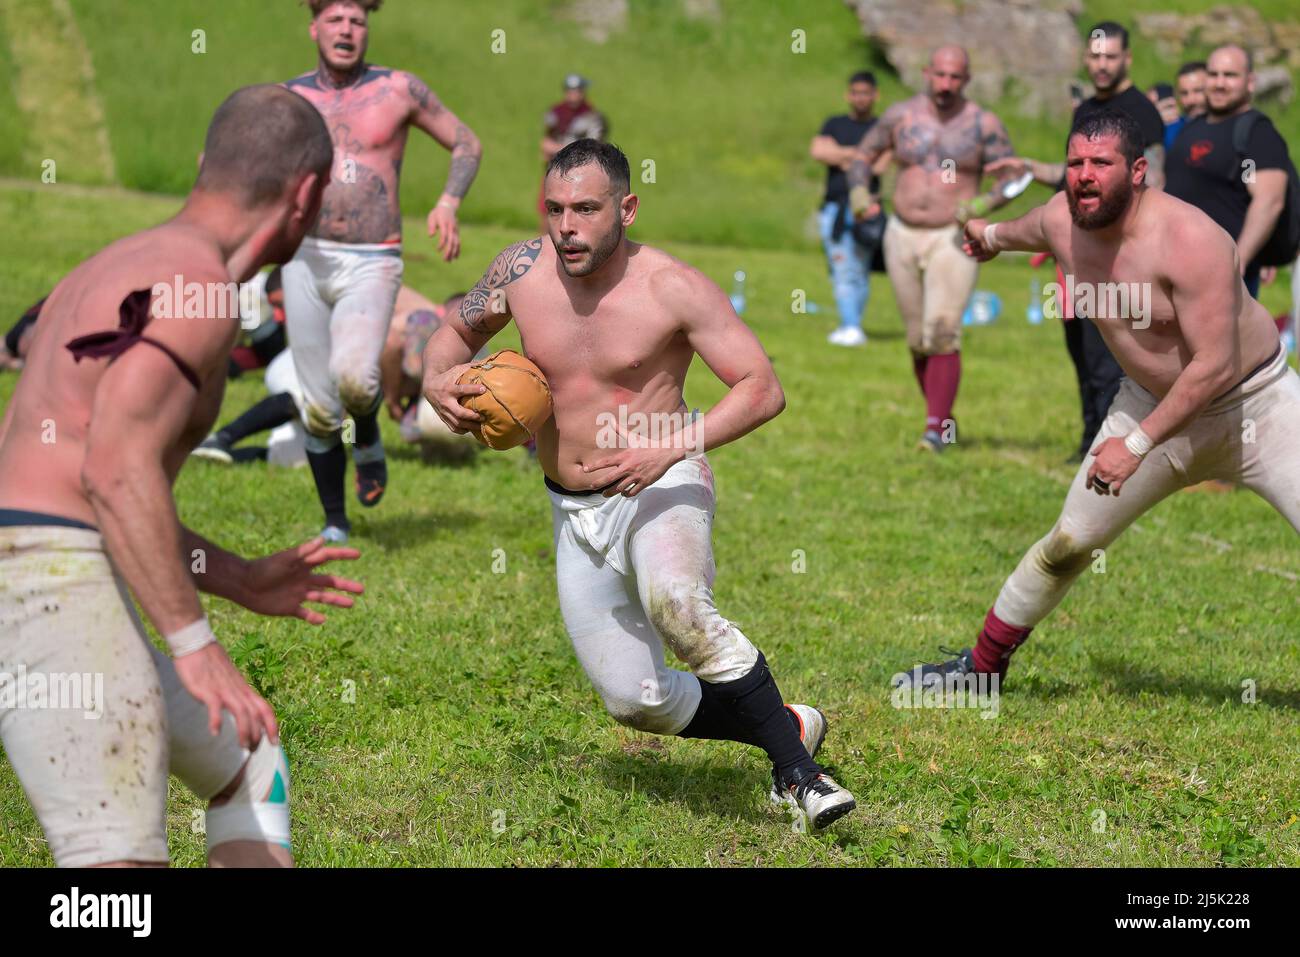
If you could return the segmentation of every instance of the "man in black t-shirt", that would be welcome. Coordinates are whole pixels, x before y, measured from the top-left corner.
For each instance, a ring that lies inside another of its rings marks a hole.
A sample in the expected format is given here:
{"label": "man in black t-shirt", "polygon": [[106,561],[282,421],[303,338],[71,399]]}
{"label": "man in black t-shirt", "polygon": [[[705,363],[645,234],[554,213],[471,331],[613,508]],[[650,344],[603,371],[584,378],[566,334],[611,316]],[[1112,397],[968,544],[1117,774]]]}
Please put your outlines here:
{"label": "man in black t-shirt", "polygon": [[[855,154],[855,148],[876,121],[873,110],[877,96],[876,80],[872,72],[862,71],[850,77],[846,99],[851,112],[828,118],[811,142],[810,156],[827,166],[826,186],[819,218],[820,233],[827,258],[833,292],[841,324],[828,338],[833,345],[862,346],[867,340],[861,325],[869,297],[870,268],[876,249],[855,239],[854,222],[849,206],[846,171]],[[879,181],[873,181],[872,193],[879,194]],[[876,166],[889,162],[886,155]]]}
{"label": "man in black t-shirt", "polygon": [[[1147,188],[1163,188],[1165,173],[1164,123],[1155,105],[1134,85],[1129,75],[1132,59],[1127,29],[1112,21],[1102,21],[1091,28],[1085,41],[1084,65],[1095,88],[1094,95],[1080,103],[1073,115],[1071,128],[1088,112],[1103,106],[1128,114],[1138,125],[1148,165],[1146,179]],[[1118,390],[1122,371],[1090,319],[1077,314],[1073,302],[1060,304],[1067,347],[1075,368],[1081,400],[1083,427],[1081,443],[1070,461],[1079,462],[1087,455]],[[1065,182],[1065,162],[1046,162],[1015,157],[991,165],[988,171],[995,174],[1008,168],[1018,175],[1031,170],[1036,181],[1058,189]],[[1066,280],[1058,268],[1058,288],[1066,288]]]}
{"label": "man in black t-shirt", "polygon": [[[1255,81],[1250,54],[1238,45],[1226,45],[1215,50],[1207,60],[1206,83],[1207,113],[1188,121],[1171,148],[1168,167],[1168,192],[1202,210],[1236,240],[1244,282],[1252,296],[1258,297],[1260,265],[1255,259],[1273,231],[1284,206],[1288,180],[1288,151],[1285,143],[1269,119],[1250,107]],[[1243,154],[1234,148],[1234,130],[1249,114],[1255,115]]]}

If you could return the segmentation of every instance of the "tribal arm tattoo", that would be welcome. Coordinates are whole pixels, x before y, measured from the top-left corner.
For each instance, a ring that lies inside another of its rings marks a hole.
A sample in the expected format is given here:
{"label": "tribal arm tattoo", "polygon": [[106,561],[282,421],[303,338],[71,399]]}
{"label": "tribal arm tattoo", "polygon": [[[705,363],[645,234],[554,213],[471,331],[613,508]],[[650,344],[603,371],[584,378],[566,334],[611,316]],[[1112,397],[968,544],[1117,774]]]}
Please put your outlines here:
{"label": "tribal arm tattoo", "polygon": [[543,239],[539,237],[511,245],[501,252],[492,262],[485,273],[465,296],[460,306],[460,321],[469,332],[488,338],[503,328],[511,317],[505,287],[524,276],[537,260],[542,250]]}
{"label": "tribal arm tattoo", "polygon": [[850,188],[861,186],[869,190],[872,172],[871,168],[881,154],[892,147],[894,130],[902,114],[902,104],[897,104],[888,109],[866,134],[858,145],[856,154],[847,172],[847,177]]}

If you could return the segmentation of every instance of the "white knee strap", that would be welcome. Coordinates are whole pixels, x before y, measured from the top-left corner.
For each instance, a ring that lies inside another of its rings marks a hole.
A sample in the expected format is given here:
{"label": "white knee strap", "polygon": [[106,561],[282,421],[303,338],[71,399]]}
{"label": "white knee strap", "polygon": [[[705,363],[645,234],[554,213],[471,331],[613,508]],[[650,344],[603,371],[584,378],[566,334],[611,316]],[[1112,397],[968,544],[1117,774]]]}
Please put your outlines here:
{"label": "white knee strap", "polygon": [[209,852],[219,844],[239,840],[245,840],[279,844],[290,849],[289,776],[287,762],[282,748],[263,738],[257,749],[249,755],[241,782],[229,801],[206,812],[206,833]]}

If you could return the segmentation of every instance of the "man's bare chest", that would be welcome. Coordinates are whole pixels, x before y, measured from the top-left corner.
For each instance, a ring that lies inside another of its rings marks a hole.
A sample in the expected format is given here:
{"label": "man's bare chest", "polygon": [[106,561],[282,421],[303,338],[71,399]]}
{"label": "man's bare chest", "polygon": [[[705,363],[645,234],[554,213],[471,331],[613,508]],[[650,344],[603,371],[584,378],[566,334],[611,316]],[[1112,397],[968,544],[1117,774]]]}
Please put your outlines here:
{"label": "man's bare chest", "polygon": [[899,124],[894,134],[895,155],[901,163],[933,170],[950,168],[977,172],[981,167],[981,150],[976,117],[961,116],[943,125],[932,118],[907,116]]}

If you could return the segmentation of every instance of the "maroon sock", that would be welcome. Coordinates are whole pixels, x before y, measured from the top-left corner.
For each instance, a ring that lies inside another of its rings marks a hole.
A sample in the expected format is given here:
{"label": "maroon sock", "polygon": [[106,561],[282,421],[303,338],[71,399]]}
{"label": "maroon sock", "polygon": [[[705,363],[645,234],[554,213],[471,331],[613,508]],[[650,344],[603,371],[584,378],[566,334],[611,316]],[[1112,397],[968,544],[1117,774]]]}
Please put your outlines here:
{"label": "maroon sock", "polygon": [[928,430],[943,431],[944,423],[952,417],[952,409],[958,389],[961,370],[960,352],[949,354],[929,356],[924,375],[925,380],[923,389],[927,400],[927,417],[926,426]]}
{"label": "maroon sock", "polygon": [[928,356],[913,353],[913,367],[915,376],[924,397],[926,393],[926,373]]}
{"label": "maroon sock", "polygon": [[1020,628],[1004,622],[990,608],[972,654],[977,672],[998,674],[1004,677],[1010,657],[1019,645],[1025,641],[1033,628]]}

